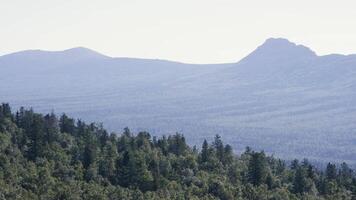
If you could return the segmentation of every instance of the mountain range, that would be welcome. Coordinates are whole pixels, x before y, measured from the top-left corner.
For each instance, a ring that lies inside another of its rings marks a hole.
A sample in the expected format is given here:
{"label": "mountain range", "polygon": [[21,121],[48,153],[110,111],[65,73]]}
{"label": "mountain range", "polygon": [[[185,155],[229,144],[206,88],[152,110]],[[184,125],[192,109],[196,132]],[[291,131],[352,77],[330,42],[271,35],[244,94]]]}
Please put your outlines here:
{"label": "mountain range", "polygon": [[0,56],[0,102],[8,102],[16,108],[20,106],[32,107],[37,111],[45,113],[53,110],[57,113],[66,113],[86,121],[96,121],[101,120],[107,129],[118,132],[127,126],[136,131],[146,130],[156,135],[169,134],[180,131],[194,144],[200,144],[204,138],[212,138],[216,134],[221,135],[224,140],[233,145],[235,151],[240,152],[247,146],[257,149],[262,149],[269,153],[286,159],[295,158],[306,158],[319,162],[328,161],[356,163],[356,55],[345,55],[335,54],[320,56],[307,47],[295,44],[283,38],[272,38],[267,40],[254,51],[238,62],[221,64],[190,64],[153,59],[113,58],[83,47],[59,51],[28,50]]}

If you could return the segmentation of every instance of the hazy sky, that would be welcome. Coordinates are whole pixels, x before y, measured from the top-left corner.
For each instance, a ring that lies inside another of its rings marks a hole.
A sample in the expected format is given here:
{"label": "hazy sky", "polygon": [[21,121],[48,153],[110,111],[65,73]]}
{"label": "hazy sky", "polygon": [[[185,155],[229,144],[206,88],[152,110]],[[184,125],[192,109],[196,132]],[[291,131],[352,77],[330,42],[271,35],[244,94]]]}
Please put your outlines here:
{"label": "hazy sky", "polygon": [[208,63],[231,62],[237,61],[254,49],[269,37],[284,37],[299,44],[303,44],[310,47],[320,55],[331,53],[340,53],[347,54],[356,53],[356,0],[350,0],[219,0],[30,0],[0,0],[0,55],[26,49],[61,50],[78,46],[84,46],[114,57],[135,57],[168,59],[193,63]]}

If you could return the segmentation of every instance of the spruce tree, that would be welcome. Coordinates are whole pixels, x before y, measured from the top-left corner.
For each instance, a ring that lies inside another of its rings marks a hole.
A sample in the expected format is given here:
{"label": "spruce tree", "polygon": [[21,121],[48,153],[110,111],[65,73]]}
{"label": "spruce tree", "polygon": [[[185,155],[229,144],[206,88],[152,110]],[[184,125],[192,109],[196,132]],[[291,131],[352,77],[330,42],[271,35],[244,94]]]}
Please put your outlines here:
{"label": "spruce tree", "polygon": [[265,183],[265,181],[267,177],[267,168],[266,166],[267,164],[264,152],[254,152],[251,154],[251,158],[249,162],[248,169],[248,179],[253,185],[257,186],[263,183]]}

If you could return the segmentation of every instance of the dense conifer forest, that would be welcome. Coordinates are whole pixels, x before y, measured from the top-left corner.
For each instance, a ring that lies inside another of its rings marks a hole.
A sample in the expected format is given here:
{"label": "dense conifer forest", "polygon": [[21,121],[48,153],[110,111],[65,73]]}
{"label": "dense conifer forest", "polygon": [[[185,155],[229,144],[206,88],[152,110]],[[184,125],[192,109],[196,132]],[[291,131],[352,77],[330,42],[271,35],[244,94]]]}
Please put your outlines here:
{"label": "dense conifer forest", "polygon": [[45,115],[36,113],[31,109],[22,108],[15,112],[11,111],[9,104],[1,104],[0,109],[0,199],[56,199],[60,200],[69,199],[84,199],[88,200],[115,199],[135,200],[144,199],[216,199],[227,200],[231,199],[264,200],[287,200],[291,199],[320,200],[324,199],[337,200],[356,200],[356,177],[354,172],[346,163],[338,164],[329,163],[324,169],[318,169],[307,160],[287,162],[267,155],[263,152],[257,152],[247,147],[245,152],[240,155],[235,155],[231,146],[224,143],[218,134],[211,143],[204,141],[201,147],[192,147],[188,146],[183,135],[178,134],[160,137],[153,137],[147,132],[132,133],[127,127],[121,134],[109,133],[99,124],[92,123],[88,124],[82,121],[71,118],[64,114],[58,117],[52,113]]}

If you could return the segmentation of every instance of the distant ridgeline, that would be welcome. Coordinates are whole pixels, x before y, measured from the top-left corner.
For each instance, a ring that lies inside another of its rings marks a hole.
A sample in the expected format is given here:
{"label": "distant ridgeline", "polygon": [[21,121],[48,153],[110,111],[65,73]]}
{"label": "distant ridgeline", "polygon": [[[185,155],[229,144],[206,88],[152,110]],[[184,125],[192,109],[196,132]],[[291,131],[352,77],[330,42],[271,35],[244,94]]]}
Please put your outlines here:
{"label": "distant ridgeline", "polygon": [[109,133],[100,125],[92,123],[87,124],[80,120],[75,120],[64,114],[58,118],[53,114],[42,115],[23,108],[12,114],[9,104],[1,104],[0,109],[0,199],[84,199],[88,200],[113,199],[245,199],[253,200],[276,199],[284,200],[293,199],[356,199],[356,177],[354,172],[344,163],[339,166],[329,163],[324,171],[317,169],[306,160],[299,162],[295,159],[290,165],[283,161],[266,155],[262,152],[256,152],[248,148],[242,155],[234,155],[230,145],[224,145],[218,134],[210,145],[205,140],[200,150],[188,146],[183,135],[177,134],[159,138],[150,136],[148,132],[132,133],[127,127],[122,134]]}
{"label": "distant ridgeline", "polygon": [[194,64],[175,62],[164,60],[115,57],[110,57],[86,48],[74,48],[62,51],[27,50],[0,56],[0,71],[4,75],[0,77],[0,102],[11,102],[13,108],[18,109],[22,106],[35,108],[37,112],[45,114],[53,110],[90,122],[104,122],[106,130],[119,132],[128,126],[135,133],[145,130],[156,136],[161,136],[178,130],[184,134],[189,144],[200,146],[204,139],[213,140],[215,134],[219,133],[233,147],[234,152],[243,153],[245,146],[274,155],[285,160],[308,158],[310,162],[322,163],[324,167],[331,161],[339,163],[346,162],[350,165],[356,165],[356,122],[356,55],[343,55],[335,54],[320,56],[308,47],[294,43],[282,38],[270,38],[238,62],[217,64]]}

